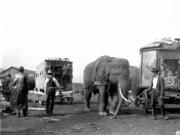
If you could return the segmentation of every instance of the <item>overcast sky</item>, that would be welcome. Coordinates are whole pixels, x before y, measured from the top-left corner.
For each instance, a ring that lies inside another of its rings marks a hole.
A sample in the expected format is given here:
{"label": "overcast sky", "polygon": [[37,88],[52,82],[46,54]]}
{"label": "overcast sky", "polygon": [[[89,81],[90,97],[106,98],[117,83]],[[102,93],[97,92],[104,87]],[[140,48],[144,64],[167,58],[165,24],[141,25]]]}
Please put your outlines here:
{"label": "overcast sky", "polygon": [[180,37],[180,0],[102,0],[0,0],[0,52],[0,67],[7,68],[10,66],[18,66],[23,65],[26,69],[36,70],[36,66],[41,63],[44,59],[54,57],[60,57],[62,58],[67,57],[73,61],[74,75],[73,82],[82,82],[82,78],[84,67],[93,60],[102,55],[106,55],[128,59],[131,65],[138,66],[140,65],[139,60],[140,60],[139,51],[140,47],[144,46],[150,42],[152,42],[157,39],[168,37],[175,38]]}

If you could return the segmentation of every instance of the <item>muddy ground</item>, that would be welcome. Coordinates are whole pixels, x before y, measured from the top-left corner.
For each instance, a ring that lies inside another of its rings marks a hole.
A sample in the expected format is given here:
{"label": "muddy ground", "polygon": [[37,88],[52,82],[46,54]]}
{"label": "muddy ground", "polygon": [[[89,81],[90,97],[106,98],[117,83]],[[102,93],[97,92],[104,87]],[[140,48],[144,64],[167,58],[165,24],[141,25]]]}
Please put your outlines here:
{"label": "muddy ground", "polygon": [[[104,117],[98,116],[97,110],[99,105],[95,102],[92,103],[92,112],[85,112],[83,109],[83,103],[81,99],[76,99],[72,105],[64,104],[56,104],[55,106],[54,115],[50,117],[52,120],[47,119],[47,115],[46,117],[44,111],[39,111],[29,110],[29,117],[23,117],[17,118],[16,116],[12,116],[8,115],[3,117],[1,115],[1,134],[4,135],[176,135],[176,131],[180,130],[180,117],[177,115],[169,115],[171,119],[167,120],[164,120],[161,115],[158,115],[158,120],[152,120],[151,114],[144,115],[142,110],[138,108],[130,107],[123,107],[120,114],[119,114],[117,119],[111,119],[111,116]],[[30,106],[36,106],[36,104],[30,104]]]}

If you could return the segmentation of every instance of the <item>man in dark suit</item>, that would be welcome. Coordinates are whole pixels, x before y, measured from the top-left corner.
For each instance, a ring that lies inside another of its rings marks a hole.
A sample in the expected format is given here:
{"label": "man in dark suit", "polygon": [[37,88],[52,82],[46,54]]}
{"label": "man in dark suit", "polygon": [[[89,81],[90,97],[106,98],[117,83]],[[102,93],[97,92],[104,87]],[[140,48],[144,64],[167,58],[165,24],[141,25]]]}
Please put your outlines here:
{"label": "man in dark suit", "polygon": [[152,71],[154,74],[153,79],[152,77],[151,90],[151,97],[152,113],[153,119],[156,120],[156,113],[157,107],[156,109],[156,104],[157,102],[161,110],[162,115],[163,113],[164,118],[166,118],[165,115],[165,111],[163,102],[164,90],[165,85],[164,84],[164,80],[162,76],[157,68],[153,68]]}

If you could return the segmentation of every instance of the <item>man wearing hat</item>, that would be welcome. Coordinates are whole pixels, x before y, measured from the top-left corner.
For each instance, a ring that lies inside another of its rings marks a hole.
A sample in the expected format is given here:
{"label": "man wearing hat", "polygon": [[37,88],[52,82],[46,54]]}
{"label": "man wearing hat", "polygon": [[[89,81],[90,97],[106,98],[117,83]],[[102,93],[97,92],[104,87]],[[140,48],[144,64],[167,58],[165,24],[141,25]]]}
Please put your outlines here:
{"label": "man wearing hat", "polygon": [[164,79],[163,79],[161,75],[160,77],[159,70],[157,68],[153,68],[152,71],[154,74],[151,85],[151,97],[152,113],[153,119],[156,119],[156,109],[157,111],[156,104],[157,100],[159,103],[158,103],[162,113],[163,113],[164,118],[165,117],[165,113],[164,106],[162,102],[162,100],[158,100],[161,98],[162,98],[162,97],[164,93]]}
{"label": "man wearing hat", "polygon": [[151,98],[152,112],[153,119],[156,119],[156,106],[157,92],[158,78],[159,80],[158,69],[156,68],[152,68],[152,70],[151,70],[154,75],[153,76],[151,84]]}
{"label": "man wearing hat", "polygon": [[26,116],[27,116],[28,110],[28,96],[27,81],[27,76],[24,72],[24,67],[22,66],[20,66],[18,70],[19,72],[20,73],[16,74],[13,82],[13,87],[16,92],[17,90],[17,95],[12,95],[16,97],[17,98],[12,98],[16,100],[16,102],[15,100],[17,107],[16,105],[18,112],[18,117],[20,117],[20,113],[21,109],[23,111],[23,115]]}
{"label": "man wearing hat", "polygon": [[45,81],[44,88],[45,91],[47,96],[46,103],[46,114],[49,115],[53,114],[54,102],[55,97],[56,89],[60,88],[60,84],[58,82],[54,76],[53,78],[53,74],[51,69],[49,69],[47,73],[47,77]]}

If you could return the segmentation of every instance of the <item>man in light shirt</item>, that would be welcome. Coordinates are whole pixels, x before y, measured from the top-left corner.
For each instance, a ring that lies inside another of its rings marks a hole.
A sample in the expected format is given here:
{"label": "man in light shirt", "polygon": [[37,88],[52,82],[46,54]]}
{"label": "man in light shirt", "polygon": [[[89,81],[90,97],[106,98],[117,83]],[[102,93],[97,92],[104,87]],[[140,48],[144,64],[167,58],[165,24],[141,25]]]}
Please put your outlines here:
{"label": "man in light shirt", "polygon": [[162,75],[159,74],[159,70],[157,68],[153,68],[152,72],[154,73],[153,80],[152,78],[151,91],[151,97],[152,113],[153,119],[156,119],[156,105],[157,101],[160,109],[161,109],[161,112],[163,115],[165,119],[165,111],[163,101],[163,99],[162,99],[164,95],[164,78],[163,80]]}
{"label": "man in light shirt", "polygon": [[154,77],[153,76],[152,88],[155,89],[156,89],[158,81],[159,75],[158,76],[158,71],[156,71]]}
{"label": "man in light shirt", "polygon": [[51,69],[49,69],[47,73],[48,75],[45,81],[44,85],[44,89],[46,93],[47,97],[46,102],[46,114],[49,115],[53,114],[54,103],[55,95],[57,89],[60,89],[60,85],[56,79],[57,78],[53,77],[53,74]]}

